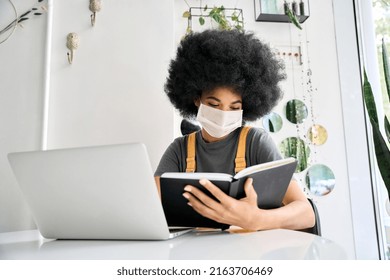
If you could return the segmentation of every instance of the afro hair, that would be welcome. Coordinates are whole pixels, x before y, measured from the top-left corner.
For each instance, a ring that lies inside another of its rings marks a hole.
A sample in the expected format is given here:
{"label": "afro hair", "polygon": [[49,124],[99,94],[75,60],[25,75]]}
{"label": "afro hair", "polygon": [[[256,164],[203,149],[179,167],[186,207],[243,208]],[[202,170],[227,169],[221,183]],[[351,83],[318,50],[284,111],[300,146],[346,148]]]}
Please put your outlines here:
{"label": "afro hair", "polygon": [[285,79],[284,66],[274,55],[269,46],[263,43],[251,33],[233,30],[212,30],[188,34],[181,42],[176,52],[176,58],[170,61],[167,80],[164,89],[171,102],[184,118],[191,118],[196,116],[198,109],[193,102],[199,98],[203,92],[210,91],[220,87],[228,87],[242,96],[243,121],[253,121],[260,118],[270,112],[283,95],[278,83]]}

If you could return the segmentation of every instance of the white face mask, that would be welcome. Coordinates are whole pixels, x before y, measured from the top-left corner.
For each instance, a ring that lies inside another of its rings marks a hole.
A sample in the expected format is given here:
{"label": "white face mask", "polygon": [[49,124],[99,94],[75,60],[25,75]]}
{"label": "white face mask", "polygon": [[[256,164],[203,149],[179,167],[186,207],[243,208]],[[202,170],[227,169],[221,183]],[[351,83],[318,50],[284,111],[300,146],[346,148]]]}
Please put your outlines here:
{"label": "white face mask", "polygon": [[197,120],[207,132],[209,134],[213,137],[218,138],[224,137],[234,130],[242,125],[242,118],[243,110],[225,111],[213,108],[209,106],[204,105],[201,103],[199,107],[197,116]]}

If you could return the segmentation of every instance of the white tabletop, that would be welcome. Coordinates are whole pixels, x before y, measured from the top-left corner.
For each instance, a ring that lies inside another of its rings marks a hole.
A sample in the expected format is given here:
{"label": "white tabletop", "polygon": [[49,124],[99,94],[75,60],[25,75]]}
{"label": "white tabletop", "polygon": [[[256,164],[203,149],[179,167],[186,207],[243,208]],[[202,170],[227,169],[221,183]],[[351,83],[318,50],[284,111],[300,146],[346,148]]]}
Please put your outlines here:
{"label": "white tabletop", "polygon": [[115,241],[93,240],[50,240],[42,238],[37,230],[0,233],[0,259],[6,259],[10,260],[21,259],[27,260],[32,259],[48,260],[52,259],[69,260],[106,260],[135,259],[140,260],[156,259],[194,260],[207,259],[212,260],[219,259],[223,260],[236,259],[268,259],[272,260],[279,259],[347,259],[346,254],[342,248],[334,242],[315,235],[296,231],[279,229],[255,232],[192,232],[170,240],[160,241]]}

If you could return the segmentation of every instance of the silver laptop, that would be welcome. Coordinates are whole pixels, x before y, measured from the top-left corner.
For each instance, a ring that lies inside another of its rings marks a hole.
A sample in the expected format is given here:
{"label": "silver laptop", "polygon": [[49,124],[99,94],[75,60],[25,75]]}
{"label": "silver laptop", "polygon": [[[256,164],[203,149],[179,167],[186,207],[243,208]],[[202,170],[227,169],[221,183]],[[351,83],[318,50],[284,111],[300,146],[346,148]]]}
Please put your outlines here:
{"label": "silver laptop", "polygon": [[140,143],[112,145],[41,151],[10,153],[8,158],[19,185],[32,213],[38,228],[43,237],[51,239],[112,239],[135,240],[161,240],[173,238],[192,229],[177,229],[169,230],[155,183],[146,147]]}

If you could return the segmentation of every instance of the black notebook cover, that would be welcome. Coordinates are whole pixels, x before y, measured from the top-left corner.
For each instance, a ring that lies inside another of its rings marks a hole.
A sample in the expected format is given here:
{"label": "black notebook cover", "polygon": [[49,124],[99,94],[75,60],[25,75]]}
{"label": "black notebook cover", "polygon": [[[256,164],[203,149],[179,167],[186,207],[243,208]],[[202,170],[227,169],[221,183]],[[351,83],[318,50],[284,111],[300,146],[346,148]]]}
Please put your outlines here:
{"label": "black notebook cover", "polygon": [[[258,207],[264,209],[270,209],[282,206],[282,201],[297,164],[296,160],[284,164],[253,173],[236,179],[231,176],[230,181],[218,180],[210,180],[225,193],[235,198],[239,199],[245,197],[244,186],[245,181],[249,177],[253,178],[253,184],[258,196]],[[169,226],[203,227],[227,229],[229,225],[219,223],[204,217],[197,213],[192,207],[187,204],[188,200],[183,197],[184,190],[185,185],[193,185],[212,197],[212,195],[200,184],[198,179],[178,178],[164,178],[164,173],[160,180],[162,204],[167,221]],[[208,178],[206,176],[199,178]],[[205,173],[198,173],[203,175]]]}

